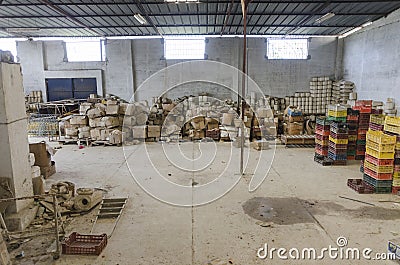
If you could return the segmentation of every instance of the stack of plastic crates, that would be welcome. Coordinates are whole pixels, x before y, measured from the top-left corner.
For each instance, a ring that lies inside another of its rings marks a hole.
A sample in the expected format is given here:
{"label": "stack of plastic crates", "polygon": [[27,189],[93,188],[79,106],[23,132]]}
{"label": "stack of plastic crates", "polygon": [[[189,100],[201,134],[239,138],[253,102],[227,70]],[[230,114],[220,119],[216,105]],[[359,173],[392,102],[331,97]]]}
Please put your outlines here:
{"label": "stack of plastic crates", "polygon": [[400,117],[394,117],[388,116],[385,118],[384,129],[386,134],[389,134],[393,136],[396,136],[395,153],[394,167],[393,180],[393,184],[392,193],[400,195]]}
{"label": "stack of plastic crates", "polygon": [[375,193],[390,193],[392,190],[392,183],[394,166],[395,146],[396,140],[396,136],[387,135],[382,132],[369,130],[366,136],[366,158],[364,162],[364,181],[371,185],[375,188]]}
{"label": "stack of plastic crates", "polygon": [[369,126],[370,117],[372,110],[372,100],[358,100],[353,108],[353,110],[355,110],[359,111],[359,116],[358,129],[356,147],[356,154],[355,159],[358,160],[364,160],[365,156],[366,136]]}
{"label": "stack of plastic crates", "polygon": [[336,122],[332,122],[330,126],[329,146],[328,151],[328,157],[333,160],[333,165],[347,165],[347,156],[348,134],[348,126],[346,123]]}
{"label": "stack of plastic crates", "polygon": [[350,109],[347,109],[347,121],[346,121],[348,125],[348,143],[347,156],[347,160],[355,160],[356,154],[358,128],[359,112],[360,111]]}
{"label": "stack of plastic crates", "polygon": [[336,105],[329,105],[328,108],[328,115],[327,119],[330,121],[341,122],[346,122],[347,118],[347,107],[343,105],[338,104]]}
{"label": "stack of plastic crates", "polygon": [[385,115],[379,114],[372,114],[370,115],[369,130],[378,131],[383,131],[384,127],[385,117]]}
{"label": "stack of plastic crates", "polygon": [[330,130],[330,122],[326,119],[322,117],[318,117],[316,121],[315,136],[315,155],[321,157],[327,157],[328,155],[329,140]]}

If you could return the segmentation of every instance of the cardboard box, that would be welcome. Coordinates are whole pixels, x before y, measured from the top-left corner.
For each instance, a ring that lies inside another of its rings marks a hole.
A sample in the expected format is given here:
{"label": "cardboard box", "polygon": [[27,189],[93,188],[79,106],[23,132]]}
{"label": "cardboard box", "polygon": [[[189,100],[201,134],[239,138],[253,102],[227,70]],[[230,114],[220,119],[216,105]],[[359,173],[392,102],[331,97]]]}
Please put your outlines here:
{"label": "cardboard box", "polygon": [[40,167],[41,173],[42,176],[46,179],[53,175],[55,172],[56,174],[55,162],[53,161],[51,161],[51,165],[46,167]]}
{"label": "cardboard box", "polygon": [[147,138],[147,126],[145,125],[143,126],[134,126],[132,130],[133,134],[133,138],[136,139],[143,139]]}
{"label": "cardboard box", "polygon": [[93,105],[91,104],[93,103],[89,103],[86,102],[82,103],[81,102],[79,109],[79,114],[82,115],[86,115],[87,111],[90,110]]}
{"label": "cardboard box", "polygon": [[78,133],[78,138],[81,139],[90,138],[90,132],[82,132]]}
{"label": "cardboard box", "polygon": [[47,150],[47,146],[45,142],[39,142],[41,143],[37,143],[29,144],[29,152],[34,154],[35,158],[35,166],[45,167],[51,165],[51,156],[49,152]]}
{"label": "cardboard box", "polygon": [[159,138],[161,135],[161,126],[153,125],[149,125],[147,128],[147,137],[151,138],[155,137],[153,138]]}
{"label": "cardboard box", "polygon": [[162,104],[163,109],[168,112],[172,111],[174,109],[175,105],[176,104],[170,103],[172,104]]}
{"label": "cardboard box", "polygon": [[292,123],[287,123],[286,126],[286,130],[285,130],[288,135],[298,135],[302,134],[304,128],[303,123],[300,123],[294,122]]}
{"label": "cardboard box", "polygon": [[118,115],[119,113],[119,105],[115,104],[116,105],[112,104],[107,104],[106,111],[106,115]]}
{"label": "cardboard box", "polygon": [[127,111],[128,103],[121,102],[119,105],[119,109],[118,114],[123,115],[125,115],[126,111]]}
{"label": "cardboard box", "polygon": [[221,123],[224,125],[228,125],[228,126],[232,125],[233,121],[235,117],[235,114],[231,113],[223,113],[222,119]]}
{"label": "cardboard box", "polygon": [[288,121],[292,123],[293,122],[304,122],[304,117],[302,116],[289,116],[288,119]]}
{"label": "cardboard box", "polygon": [[86,115],[72,115],[70,121],[69,121],[71,125],[88,125],[88,119]]}

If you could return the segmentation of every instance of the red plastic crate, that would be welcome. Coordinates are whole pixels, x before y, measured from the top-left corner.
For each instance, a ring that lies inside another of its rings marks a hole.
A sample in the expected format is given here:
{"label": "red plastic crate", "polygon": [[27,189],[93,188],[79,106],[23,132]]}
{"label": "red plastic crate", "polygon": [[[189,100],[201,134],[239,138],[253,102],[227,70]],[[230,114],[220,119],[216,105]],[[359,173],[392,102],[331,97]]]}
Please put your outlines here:
{"label": "red plastic crate", "polygon": [[322,130],[317,129],[315,130],[315,134],[316,134],[324,136],[329,136],[330,134],[330,130]]}
{"label": "red plastic crate", "polygon": [[369,162],[375,165],[380,166],[390,166],[394,164],[394,160],[392,159],[378,159],[370,155],[366,154],[366,155],[365,159]]}
{"label": "red plastic crate", "polygon": [[392,194],[396,195],[400,195],[400,187],[396,186],[393,186],[392,189]]}
{"label": "red plastic crate", "polygon": [[62,254],[73,255],[100,255],[100,254],[107,244],[107,234],[97,235],[86,235],[78,234],[77,232],[73,232],[69,237],[62,242]]}
{"label": "red plastic crate", "polygon": [[367,194],[374,193],[375,190],[373,186],[370,185],[363,181],[363,179],[348,179],[347,182],[347,186],[359,193],[362,194]]}
{"label": "red plastic crate", "polygon": [[371,106],[372,108],[372,104],[373,100],[358,100],[355,102],[355,106]]}
{"label": "red plastic crate", "polygon": [[322,141],[327,140],[329,140],[329,135],[325,135],[315,134],[315,138]]}
{"label": "red plastic crate", "polygon": [[366,174],[371,177],[377,180],[392,180],[392,178],[393,174],[389,173],[378,173],[371,170],[365,167],[364,168],[364,174]]}

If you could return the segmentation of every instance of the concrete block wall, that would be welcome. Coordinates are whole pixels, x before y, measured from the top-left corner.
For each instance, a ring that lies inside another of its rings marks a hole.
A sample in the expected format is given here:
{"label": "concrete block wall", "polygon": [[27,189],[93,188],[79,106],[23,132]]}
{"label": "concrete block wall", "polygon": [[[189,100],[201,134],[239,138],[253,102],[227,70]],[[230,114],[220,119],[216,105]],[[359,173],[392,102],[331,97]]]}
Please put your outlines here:
{"label": "concrete block wall", "polygon": [[[65,45],[62,41],[32,41],[18,42],[18,54],[23,70],[25,91],[41,90],[45,93],[45,84],[44,80],[50,71],[59,71],[102,70],[104,93],[114,94],[129,101],[133,94],[145,80],[159,71],[173,65],[183,62],[185,60],[164,60],[164,46],[161,38],[154,39],[114,40],[106,40],[106,62],[67,62],[67,57]],[[257,83],[264,94],[279,96],[291,95],[297,91],[307,91],[309,87],[308,82],[312,76],[325,75],[334,76],[335,72],[337,49],[337,38],[312,38],[310,42],[310,50],[311,60],[267,60],[265,56],[267,48],[264,38],[250,38],[248,44],[248,71],[252,79]],[[206,38],[206,52],[209,61],[217,61],[231,66],[241,70],[243,39],[238,38]],[[175,97],[186,95],[197,95],[200,87],[209,93],[223,97],[230,97],[231,93],[227,88],[215,84],[195,82],[191,85],[187,84],[172,90],[168,96]],[[175,78],[166,71],[158,83],[154,83],[151,88],[137,94],[137,99],[149,99],[154,96],[160,96],[165,92],[168,78]],[[226,83],[237,90],[238,78],[234,77]],[[201,72],[202,68],[193,70]]]}
{"label": "concrete block wall", "polygon": [[387,98],[395,98],[399,114],[400,108],[400,13],[399,9],[385,18],[380,19],[364,29],[349,36],[344,39],[343,72],[344,78],[355,82],[357,92],[360,99],[371,99],[383,101],[385,102]]}

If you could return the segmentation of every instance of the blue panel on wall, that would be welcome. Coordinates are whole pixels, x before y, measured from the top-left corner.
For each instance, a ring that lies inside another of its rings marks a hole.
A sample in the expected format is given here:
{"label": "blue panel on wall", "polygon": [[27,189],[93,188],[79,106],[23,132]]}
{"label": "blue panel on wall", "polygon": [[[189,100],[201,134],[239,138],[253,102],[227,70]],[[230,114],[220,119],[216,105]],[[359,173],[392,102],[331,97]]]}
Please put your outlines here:
{"label": "blue panel on wall", "polygon": [[90,94],[97,94],[97,85],[96,78],[75,78],[73,80],[74,94],[74,98],[79,99],[84,99],[88,98]]}
{"label": "blue panel on wall", "polygon": [[46,80],[47,88],[47,93],[48,101],[54,101],[73,98],[73,92],[72,79],[64,78],[57,78],[55,79],[48,79]]}

